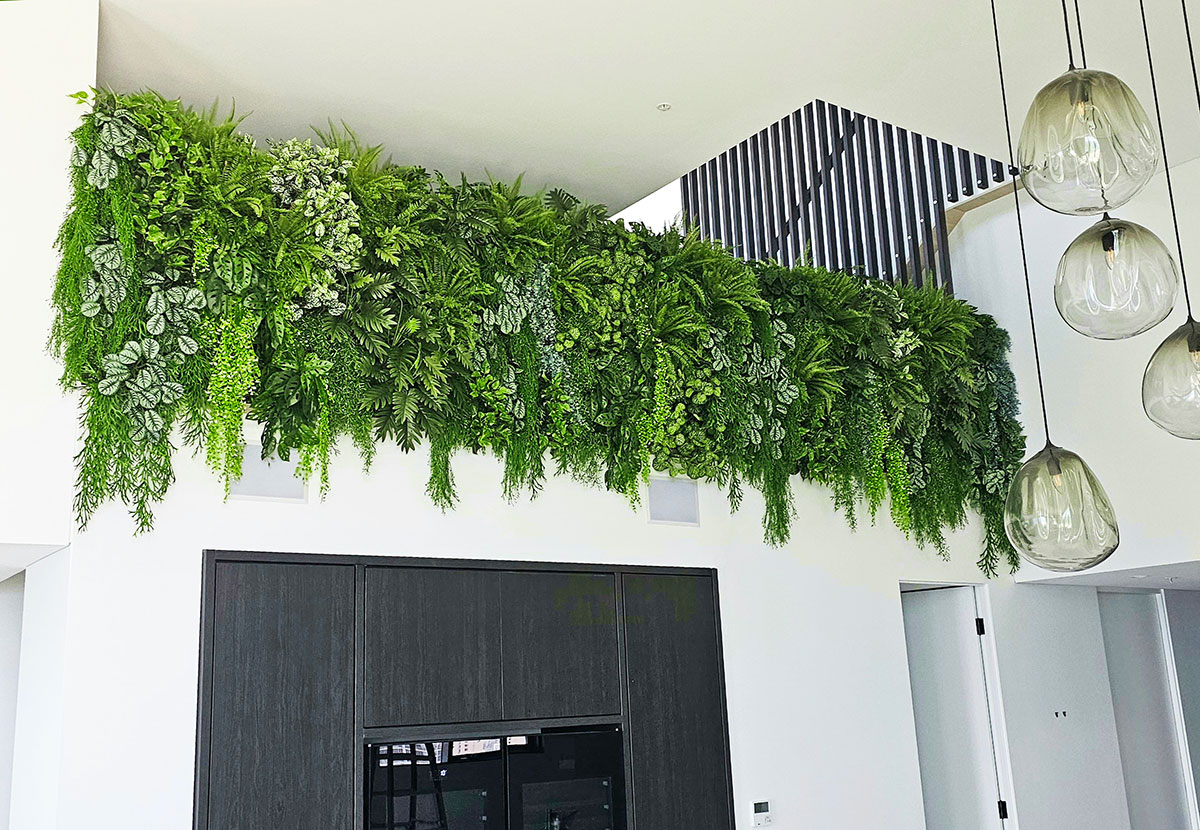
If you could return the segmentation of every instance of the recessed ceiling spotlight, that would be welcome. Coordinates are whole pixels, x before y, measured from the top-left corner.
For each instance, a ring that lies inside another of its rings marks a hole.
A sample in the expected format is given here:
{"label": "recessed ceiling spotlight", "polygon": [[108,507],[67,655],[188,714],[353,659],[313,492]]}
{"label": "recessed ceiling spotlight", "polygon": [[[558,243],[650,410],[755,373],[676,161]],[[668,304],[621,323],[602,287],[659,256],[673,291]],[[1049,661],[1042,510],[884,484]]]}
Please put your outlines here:
{"label": "recessed ceiling spotlight", "polygon": [[662,102],[657,105],[657,109],[662,112],[667,112],[672,108],[672,104],[668,102]]}
{"label": "recessed ceiling spotlight", "polygon": [[1146,579],[1148,575],[1144,574],[1134,574],[1129,577],[1132,579]]}

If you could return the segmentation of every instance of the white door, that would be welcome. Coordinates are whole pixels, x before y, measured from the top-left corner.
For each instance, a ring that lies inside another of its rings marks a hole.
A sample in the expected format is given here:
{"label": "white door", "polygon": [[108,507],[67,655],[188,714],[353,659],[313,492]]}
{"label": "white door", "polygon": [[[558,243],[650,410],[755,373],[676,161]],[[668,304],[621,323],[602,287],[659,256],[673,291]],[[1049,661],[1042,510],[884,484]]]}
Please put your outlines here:
{"label": "white door", "polygon": [[901,594],[927,830],[1001,830],[1000,799],[981,646],[976,624],[975,592],[969,586],[905,592]]}

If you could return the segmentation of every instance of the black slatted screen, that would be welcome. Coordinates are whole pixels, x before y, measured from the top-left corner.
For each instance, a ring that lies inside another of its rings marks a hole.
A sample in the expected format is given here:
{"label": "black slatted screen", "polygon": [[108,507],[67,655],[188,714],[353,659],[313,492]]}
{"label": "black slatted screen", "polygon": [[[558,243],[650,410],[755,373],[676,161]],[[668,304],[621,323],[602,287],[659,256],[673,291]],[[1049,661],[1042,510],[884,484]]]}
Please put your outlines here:
{"label": "black slatted screen", "polygon": [[858,272],[895,283],[938,286],[952,292],[945,212],[951,205],[1007,180],[1005,164],[822,101],[814,101],[733,147],[681,178],[685,222],[707,238],[721,240],[738,255],[748,259],[774,259],[790,266],[805,260],[823,268]]}

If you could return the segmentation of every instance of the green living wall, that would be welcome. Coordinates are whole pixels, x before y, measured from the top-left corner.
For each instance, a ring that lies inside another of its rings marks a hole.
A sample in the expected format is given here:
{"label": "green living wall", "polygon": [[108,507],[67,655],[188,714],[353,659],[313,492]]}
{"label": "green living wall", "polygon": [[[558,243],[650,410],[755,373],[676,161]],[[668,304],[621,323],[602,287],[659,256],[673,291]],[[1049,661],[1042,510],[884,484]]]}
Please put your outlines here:
{"label": "green living wall", "polygon": [[902,288],[850,274],[737,259],[720,246],[674,231],[658,233],[608,220],[604,211],[559,191],[527,196],[516,185],[451,181],[418,167],[394,165],[344,131],[259,148],[229,120],[154,95],[98,93],[73,138],[73,200],[62,228],[52,344],[64,365],[63,385],[83,394],[75,510],[81,525],[108,499],[123,500],[143,531],[172,482],[172,454],[179,442],[200,449],[227,485],[241,474],[244,418],[261,425],[263,453],[298,454],[301,471],[328,487],[328,463],[338,444],[355,446],[368,465],[378,442],[430,447],[429,497],[444,508],[454,504],[453,453],[491,451],[503,461],[505,497],[538,492],[551,470],[638,499],[640,484],[653,469],[712,481],[726,489],[735,508],[746,484],[763,493],[765,539],[785,543],[792,514],[792,476],[825,484],[851,524],[883,508],[914,541],[944,551],[944,534],[976,509],[983,517],[982,569],[1017,564],[1001,523],[1006,486],[1024,450],[1004,332],[989,317],[938,291]]}

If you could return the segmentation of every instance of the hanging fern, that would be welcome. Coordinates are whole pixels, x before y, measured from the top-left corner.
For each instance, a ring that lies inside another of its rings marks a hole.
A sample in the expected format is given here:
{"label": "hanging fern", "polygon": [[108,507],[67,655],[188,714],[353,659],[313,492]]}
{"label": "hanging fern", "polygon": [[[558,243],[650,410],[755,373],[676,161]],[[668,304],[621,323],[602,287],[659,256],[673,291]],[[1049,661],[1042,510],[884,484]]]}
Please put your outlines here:
{"label": "hanging fern", "polygon": [[444,509],[455,504],[454,453],[488,451],[502,459],[504,495],[536,494],[552,471],[621,493],[635,503],[651,470],[709,480],[726,489],[736,509],[745,483],[764,494],[764,535],[772,545],[787,542],[793,512],[793,476],[827,485],[851,525],[886,506],[894,524],[917,542],[945,553],[945,535],[975,509],[984,517],[983,571],[1017,563],[1002,525],[1004,493],[1023,448],[1005,335],[990,318],[935,290],[908,289],[822,269],[742,262],[718,245],[672,230],[660,233],[608,221],[605,211],[556,189],[541,197],[504,183],[453,182],[418,168],[392,165],[343,129],[259,149],[228,120],[155,96],[100,93],[74,135],[72,204],[61,232],[52,344],[63,362],[63,386],[84,392],[75,510],[81,525],[108,499],[125,501],[143,531],[172,481],[173,439],[201,449],[226,484],[240,476],[246,415],[261,426],[264,454],[298,455],[300,472],[328,488],[330,459],[347,437],[368,464],[379,441],[430,448],[429,496]]}

